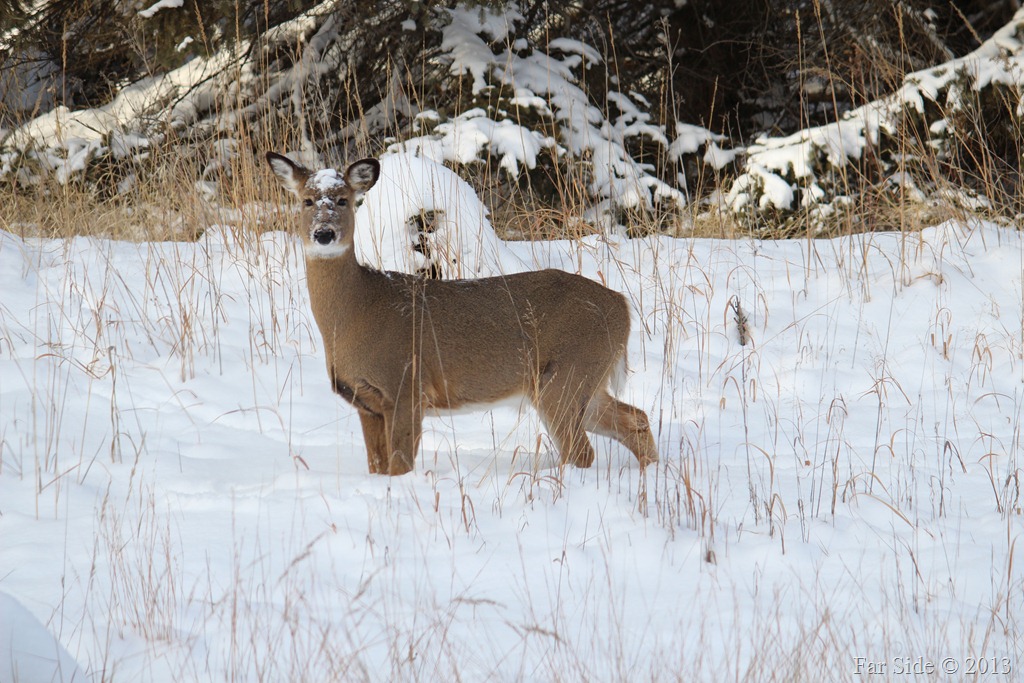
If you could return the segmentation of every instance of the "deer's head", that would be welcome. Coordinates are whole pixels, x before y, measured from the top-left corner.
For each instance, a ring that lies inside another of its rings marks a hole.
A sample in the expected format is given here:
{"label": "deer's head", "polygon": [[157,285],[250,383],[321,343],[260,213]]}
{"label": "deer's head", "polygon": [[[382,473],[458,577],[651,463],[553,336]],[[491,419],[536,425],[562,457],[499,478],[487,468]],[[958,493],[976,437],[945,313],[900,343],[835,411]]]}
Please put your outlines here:
{"label": "deer's head", "polygon": [[374,159],[365,159],[352,163],[343,174],[334,169],[326,168],[314,172],[280,154],[268,151],[266,159],[284,186],[304,203],[301,218],[301,232],[306,255],[315,258],[332,258],[340,256],[352,250],[355,219],[355,199],[375,184],[380,174],[380,163]]}

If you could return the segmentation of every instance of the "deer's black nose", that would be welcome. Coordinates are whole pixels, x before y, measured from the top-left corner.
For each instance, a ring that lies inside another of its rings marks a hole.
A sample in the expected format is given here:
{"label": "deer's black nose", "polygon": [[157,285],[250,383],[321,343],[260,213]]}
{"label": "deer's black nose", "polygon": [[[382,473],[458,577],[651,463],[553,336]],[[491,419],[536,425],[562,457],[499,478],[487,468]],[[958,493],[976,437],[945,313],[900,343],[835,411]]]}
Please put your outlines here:
{"label": "deer's black nose", "polygon": [[335,238],[335,231],[327,228],[317,228],[312,235],[314,241],[321,245],[327,245],[333,242]]}

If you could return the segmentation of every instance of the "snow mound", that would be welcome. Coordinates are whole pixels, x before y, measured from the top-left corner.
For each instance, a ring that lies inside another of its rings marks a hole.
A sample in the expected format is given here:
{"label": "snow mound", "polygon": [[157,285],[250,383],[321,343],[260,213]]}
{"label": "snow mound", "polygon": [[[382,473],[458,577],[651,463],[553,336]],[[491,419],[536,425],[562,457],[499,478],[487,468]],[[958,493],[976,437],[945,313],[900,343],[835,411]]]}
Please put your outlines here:
{"label": "snow mound", "polygon": [[[502,241],[497,237],[488,218],[488,212],[468,183],[443,164],[405,152],[384,155],[381,159],[381,177],[366,194],[356,217],[356,249],[359,260],[364,264],[381,269],[411,272],[433,267],[445,278],[489,276],[504,272],[503,263],[508,263]],[[422,232],[422,226],[432,226],[432,231]]]}
{"label": "snow mound", "polygon": [[19,601],[4,592],[0,592],[0,680],[21,683],[86,683],[88,679],[82,669],[66,650],[38,619],[33,616]]}

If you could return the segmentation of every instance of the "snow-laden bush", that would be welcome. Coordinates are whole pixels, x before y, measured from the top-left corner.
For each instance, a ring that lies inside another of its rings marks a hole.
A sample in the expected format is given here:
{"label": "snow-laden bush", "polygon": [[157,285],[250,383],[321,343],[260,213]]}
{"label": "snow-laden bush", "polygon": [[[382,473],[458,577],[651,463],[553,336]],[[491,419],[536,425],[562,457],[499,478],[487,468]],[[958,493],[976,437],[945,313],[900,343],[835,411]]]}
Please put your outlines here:
{"label": "snow-laden bush", "polygon": [[[323,3],[251,39],[227,45],[208,58],[194,57],[179,68],[126,85],[104,106],[72,111],[60,105],[6,132],[0,151],[0,177],[31,186],[47,176],[62,184],[89,178],[89,167],[106,159],[136,163],[187,144],[205,146],[218,171],[231,168],[222,151],[227,148],[245,150],[274,137],[308,163],[340,160],[358,153],[382,154],[412,152],[437,162],[466,167],[493,162],[504,183],[515,183],[543,164],[560,167],[559,175],[583,186],[593,220],[623,210],[677,210],[687,203],[686,175],[680,172],[680,159],[725,139],[697,126],[654,121],[649,103],[638,92],[618,87],[599,50],[579,40],[541,35],[530,29],[514,3],[499,10],[484,6],[437,8],[404,14],[400,3],[371,22],[348,23],[340,4]],[[383,65],[366,56],[379,39],[425,48],[387,55],[409,71],[408,78],[385,74]],[[204,192],[210,191],[208,167],[200,172]],[[432,91],[430,99],[409,96],[416,89]],[[128,141],[128,146],[107,144],[112,139]],[[186,10],[172,6],[157,13]]]}
{"label": "snow-laden bush", "polygon": [[[448,25],[442,29],[444,58],[455,76],[469,75],[472,103],[486,103],[485,107],[475,107],[437,126],[430,134],[407,139],[392,148],[413,150],[440,161],[452,161],[464,164],[495,158],[500,169],[515,178],[523,168],[534,169],[542,152],[586,163],[585,184],[598,212],[621,208],[652,208],[656,202],[681,207],[686,203],[684,191],[658,177],[653,165],[635,160],[627,146],[642,137],[666,151],[671,146],[664,127],[653,123],[641,96],[617,90],[607,92],[608,109],[600,108],[583,86],[584,71],[602,63],[602,55],[591,46],[576,40],[557,38],[542,46],[531,45],[525,38],[512,38],[511,33],[524,18],[512,7],[501,14],[487,9],[450,9]],[[420,115],[439,118],[435,111]]]}
{"label": "snow-laden bush", "polygon": [[[861,211],[876,196],[921,203],[943,201],[970,207],[991,207],[1000,191],[1015,196],[1020,160],[1022,42],[1016,37],[1024,22],[1024,10],[971,54],[907,75],[893,94],[846,111],[833,122],[778,136],[761,135],[747,146],[742,130],[733,138],[675,118],[672,101],[650,102],[651,82],[622,82],[615,50],[594,33],[574,26],[561,15],[515,5],[466,1],[452,3],[380,3],[371,15],[351,2],[322,2],[267,27],[257,25],[230,41],[211,39],[211,54],[193,53],[198,37],[174,35],[186,57],[182,65],[120,86],[105,105],[71,109],[45,93],[53,68],[37,67],[30,88],[16,99],[41,103],[38,115],[15,126],[1,118],[0,180],[28,188],[49,183],[107,184],[107,193],[126,192],[169,159],[190,159],[193,165],[172,164],[176,174],[192,174],[198,195],[236,202],[240,195],[230,176],[270,148],[291,153],[308,165],[340,164],[360,156],[420,158],[452,168],[495,208],[506,203],[521,215],[549,210],[558,226],[581,218],[601,231],[640,223],[645,231],[668,223],[676,233],[685,232],[694,214],[722,212],[753,228],[821,225],[839,210]],[[421,231],[408,229],[408,216],[393,222],[409,254],[423,252]],[[134,20],[149,23],[189,7],[150,3]],[[454,259],[433,253],[410,265],[452,271]],[[427,200],[414,210],[422,216],[434,211]],[[666,73],[678,54],[665,49]],[[469,269],[487,271],[485,258]]]}
{"label": "snow-laden bush", "polygon": [[1024,26],[1024,9],[1007,25],[971,53],[935,67],[907,74],[900,89],[891,95],[847,112],[840,120],[781,137],[761,137],[744,150],[744,169],[728,189],[726,203],[731,212],[780,215],[808,212],[812,218],[823,217],[850,200],[850,196],[872,187],[898,189],[912,200],[925,201],[939,193],[971,209],[990,205],[985,193],[1000,192],[992,175],[1004,169],[1016,174],[1020,160],[1020,135],[1024,114],[1024,45],[1019,36]]}

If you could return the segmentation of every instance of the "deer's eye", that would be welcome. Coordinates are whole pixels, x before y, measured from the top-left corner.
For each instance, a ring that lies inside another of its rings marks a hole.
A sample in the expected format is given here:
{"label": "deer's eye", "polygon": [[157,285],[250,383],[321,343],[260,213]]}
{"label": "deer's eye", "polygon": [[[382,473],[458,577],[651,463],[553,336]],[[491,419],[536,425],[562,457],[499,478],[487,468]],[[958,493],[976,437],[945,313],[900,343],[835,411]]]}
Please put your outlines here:
{"label": "deer's eye", "polygon": [[341,207],[343,207],[347,206],[347,199],[343,198],[339,198],[337,201],[337,205]]}
{"label": "deer's eye", "polygon": [[314,205],[314,201],[310,198],[306,198],[303,202],[304,206],[308,207],[312,207]]}

